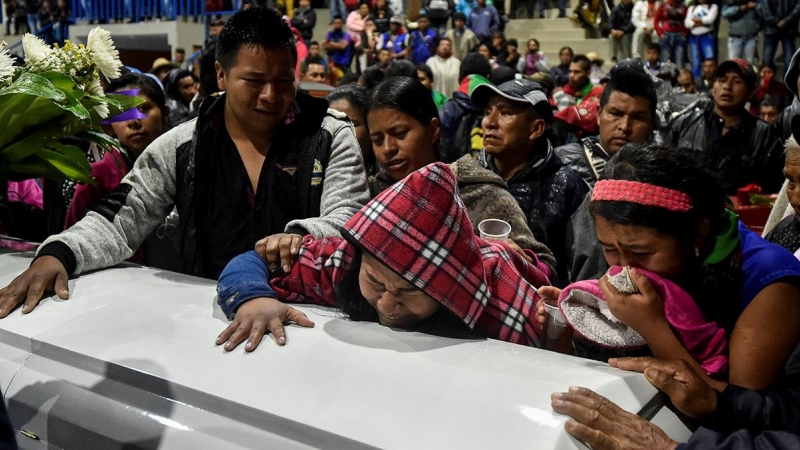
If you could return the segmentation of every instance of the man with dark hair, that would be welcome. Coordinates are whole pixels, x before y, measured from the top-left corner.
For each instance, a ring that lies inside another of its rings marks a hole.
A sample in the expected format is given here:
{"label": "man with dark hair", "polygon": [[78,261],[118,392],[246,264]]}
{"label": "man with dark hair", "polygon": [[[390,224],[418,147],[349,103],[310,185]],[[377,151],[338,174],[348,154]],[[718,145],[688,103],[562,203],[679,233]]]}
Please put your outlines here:
{"label": "man with dark hair", "polygon": [[500,26],[500,21],[498,13],[494,6],[486,4],[486,0],[477,0],[477,6],[473,9],[468,18],[467,27],[473,31],[480,43],[489,43],[492,37],[492,33],[499,30]]}
{"label": "man with dark hair", "polygon": [[[608,161],[626,144],[651,140],[657,124],[656,108],[658,99],[654,83],[642,66],[634,67],[622,67],[613,69],[600,101],[600,109],[598,117],[599,135],[585,138],[578,143],[564,145],[555,150],[559,157],[593,186],[603,172]],[[566,274],[570,282],[599,278],[608,268],[602,249],[598,242],[593,219],[588,209],[591,195],[587,195],[570,220],[565,240],[566,265],[568,269]]]}
{"label": "man with dark hair", "polygon": [[294,11],[294,16],[291,20],[291,26],[299,30],[304,41],[308,46],[313,36],[313,30],[316,24],[316,13],[309,0],[300,0],[298,6]]}
{"label": "man with dark hair", "polygon": [[461,61],[466,57],[468,53],[475,51],[480,42],[472,30],[466,27],[467,17],[462,13],[454,13],[453,20],[454,27],[446,32],[444,36],[451,40],[454,56]]}
{"label": "man with dark hair", "polygon": [[431,56],[434,52],[438,36],[437,31],[430,27],[430,21],[427,15],[421,14],[417,19],[417,29],[410,33],[409,44],[411,48],[410,53],[410,59],[415,65],[425,63]]}
{"label": "man with dark hair", "polygon": [[427,64],[420,64],[416,66],[418,79],[427,89],[431,91],[434,102],[438,108],[445,104],[449,98],[434,88],[434,83],[436,79],[432,70]]}
{"label": "man with dark hair", "polygon": [[735,195],[737,189],[751,183],[759,184],[766,193],[777,193],[783,179],[782,174],[783,160],[781,144],[778,134],[766,123],[751,115],[745,108],[756,86],[757,76],[751,64],[741,58],[723,62],[718,68],[712,90],[714,101],[706,108],[695,108],[680,115],[672,121],[667,141],[671,146],[691,148],[697,151],[698,159],[706,168],[719,175],[728,194]]}
{"label": "man with dark hair", "polygon": [[631,142],[643,142],[650,139],[656,124],[656,116],[657,96],[654,84],[650,76],[642,70],[634,68],[621,68],[612,71],[610,78],[600,99],[600,106],[598,118],[599,135],[586,137],[578,142],[564,145],[555,149],[556,154],[591,185],[595,183],[604,169],[607,162],[623,146]]}
{"label": "man with dark hair", "polygon": [[697,90],[692,72],[687,69],[683,68],[678,71],[677,83],[683,93],[689,94],[693,94],[697,93]]}
{"label": "man with dark hair", "polygon": [[312,82],[316,83],[329,84],[327,67],[321,64],[321,61],[317,60],[308,61],[306,58],[306,63],[302,70],[302,82]]}
{"label": "man with dark hair", "polygon": [[461,61],[453,57],[451,40],[445,37],[440,39],[436,47],[436,51],[435,55],[429,58],[426,62],[433,72],[435,77],[435,89],[441,92],[448,98],[455,92],[458,87]]}
{"label": "man with dark hair", "polygon": [[216,47],[217,81],[224,94],[208,97],[201,106],[199,117],[167,132],[149,146],[137,160],[131,173],[78,223],[61,234],[50,237],[40,247],[32,266],[0,292],[0,317],[5,317],[24,299],[23,313],[31,312],[45,291],[54,291],[60,298],[69,298],[67,277],[117,264],[133,255],[146,236],[176,207],[179,216],[180,272],[215,279],[232,257],[253,248],[264,236],[269,249],[281,249],[280,261],[269,261],[273,268],[290,266],[292,248],[298,249],[303,235],[327,236],[337,234],[341,226],[370,199],[359,148],[351,126],[344,120],[345,116],[327,109],[327,102],[296,91],[295,67],[297,56],[293,34],[276,10],[251,7],[232,16],[220,34]]}
{"label": "man with dark hair", "polygon": [[595,97],[599,98],[603,90],[602,86],[596,86],[590,81],[590,76],[592,64],[588,57],[584,55],[576,55],[571,62],[569,67],[568,84],[564,86],[563,91],[554,95],[556,99],[559,111],[565,109],[571,105],[580,105],[586,100]]}
{"label": "man with dark hair", "polygon": [[481,84],[490,84],[489,79],[493,70],[488,60],[478,53],[469,53],[461,63],[459,71],[459,86],[452,96],[452,100],[445,103],[440,110],[441,139],[444,144],[453,146],[459,156],[472,153],[475,157],[482,147],[482,139],[472,139],[476,131],[482,136],[480,123],[483,113],[482,108],[475,106],[470,97],[474,88]]}
{"label": "man with dark hair", "polygon": [[768,97],[763,100],[759,106],[760,118],[771,125],[775,124],[780,116],[781,110],[779,103],[774,97]]}
{"label": "man with dark hair", "polygon": [[352,60],[353,48],[350,35],[343,29],[344,22],[341,16],[337,16],[332,19],[331,26],[331,30],[326,34],[325,39],[322,45],[326,52],[330,60],[337,69],[341,70],[342,74],[348,72]]}
{"label": "man with dark hair", "polygon": [[316,41],[311,41],[308,47],[308,52],[305,58],[301,61],[300,65],[300,69],[301,73],[305,73],[307,70],[307,65],[311,63],[315,63],[323,65],[327,72],[328,64],[327,60],[322,56],[320,50],[320,44]]}
{"label": "man with dark hair", "polygon": [[588,184],[556,155],[548,138],[549,128],[553,121],[552,107],[540,85],[527,79],[507,81],[498,87],[488,84],[477,86],[472,93],[472,99],[475,105],[484,109],[483,129],[484,151],[482,158],[489,169],[502,176],[526,216],[528,224],[536,239],[549,247],[553,252],[559,265],[556,270],[560,276],[566,277],[565,250],[565,234],[569,220],[583,200],[589,190]]}
{"label": "man with dark hair", "polygon": [[560,48],[559,54],[560,64],[550,69],[550,74],[555,81],[557,87],[565,86],[569,81],[569,68],[574,56],[574,52],[572,48],[568,46]]}
{"label": "man with dark hair", "polygon": [[702,74],[701,77],[696,80],[697,92],[703,93],[710,92],[711,88],[713,84],[718,66],[716,58],[707,58],[702,63],[701,70]]}

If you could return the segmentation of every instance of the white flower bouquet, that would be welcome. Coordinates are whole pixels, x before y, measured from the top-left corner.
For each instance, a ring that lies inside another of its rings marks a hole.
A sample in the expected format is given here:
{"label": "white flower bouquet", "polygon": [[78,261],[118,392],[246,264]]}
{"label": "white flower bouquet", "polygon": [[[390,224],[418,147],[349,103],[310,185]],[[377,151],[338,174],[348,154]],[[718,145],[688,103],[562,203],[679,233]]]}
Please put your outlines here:
{"label": "white flower bouquet", "polygon": [[82,140],[96,143],[104,148],[115,145],[115,141],[103,133],[99,123],[104,120],[138,105],[142,99],[124,95],[104,94],[100,77],[101,73],[109,79],[118,78],[122,65],[108,31],[96,27],[89,33],[86,46],[66,42],[63,47],[51,47],[34,35],[27,34],[23,37],[24,65],[15,68],[13,58],[5,47],[5,43],[0,43],[0,182],[40,177],[60,179],[65,178],[81,182],[91,182],[90,169],[85,153],[76,145]]}

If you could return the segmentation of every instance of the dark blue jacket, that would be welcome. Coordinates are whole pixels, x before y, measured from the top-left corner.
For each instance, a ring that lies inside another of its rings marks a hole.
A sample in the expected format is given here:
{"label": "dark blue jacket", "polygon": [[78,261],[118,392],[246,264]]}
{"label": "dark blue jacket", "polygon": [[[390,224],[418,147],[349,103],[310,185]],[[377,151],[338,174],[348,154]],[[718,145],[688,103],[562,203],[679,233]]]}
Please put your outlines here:
{"label": "dark blue jacket", "polygon": [[471,149],[466,146],[466,143],[456,144],[456,135],[462,120],[466,115],[483,115],[483,109],[473,104],[470,97],[462,92],[458,91],[453,93],[452,99],[444,104],[439,111],[441,128],[441,140],[446,146],[458,145],[458,147],[452,151],[460,156],[469,153]]}
{"label": "dark blue jacket", "polygon": [[[507,180],[509,191],[516,200],[526,216],[529,227],[537,240],[545,244],[555,254],[557,265],[556,270],[561,278],[558,283],[565,286],[567,279],[565,243],[566,231],[571,217],[581,204],[590,189],[589,185],[584,180],[557,157],[551,145],[546,139],[536,144],[541,148],[534,150],[534,156],[526,166]],[[497,172],[490,155],[487,159],[487,168]]]}

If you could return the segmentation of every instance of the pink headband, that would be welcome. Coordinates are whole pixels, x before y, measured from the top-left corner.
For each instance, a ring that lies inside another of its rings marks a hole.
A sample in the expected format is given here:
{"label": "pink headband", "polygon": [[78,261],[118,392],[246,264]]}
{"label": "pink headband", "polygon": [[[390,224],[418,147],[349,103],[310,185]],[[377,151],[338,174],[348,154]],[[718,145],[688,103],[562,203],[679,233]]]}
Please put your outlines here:
{"label": "pink headband", "polygon": [[601,180],[596,182],[592,195],[591,201],[624,201],[647,206],[659,207],[678,212],[688,212],[692,207],[691,199],[688,194],[675,190],[636,181],[622,180]]}

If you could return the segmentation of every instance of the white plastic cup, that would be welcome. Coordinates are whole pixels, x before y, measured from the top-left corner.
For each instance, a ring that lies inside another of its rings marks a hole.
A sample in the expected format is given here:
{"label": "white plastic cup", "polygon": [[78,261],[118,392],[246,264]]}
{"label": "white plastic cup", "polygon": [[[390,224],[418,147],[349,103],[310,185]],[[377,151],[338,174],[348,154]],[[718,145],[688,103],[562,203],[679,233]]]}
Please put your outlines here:
{"label": "white plastic cup", "polygon": [[545,298],[543,301],[545,307],[546,319],[544,327],[544,333],[545,341],[543,345],[545,349],[557,351],[564,348],[568,344],[571,339],[571,333],[567,332],[569,328],[564,314],[559,309],[557,299]]}
{"label": "white plastic cup", "polygon": [[507,241],[511,231],[511,225],[506,221],[499,219],[485,219],[479,223],[478,230],[479,228],[480,237],[485,240],[503,241],[503,242]]}

